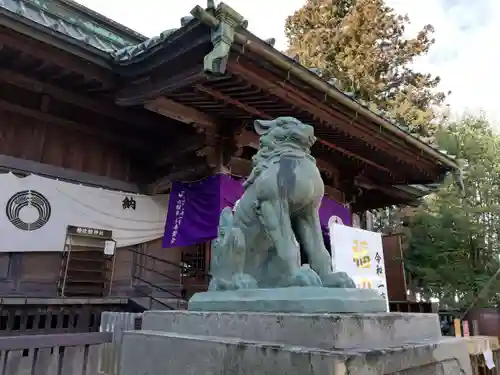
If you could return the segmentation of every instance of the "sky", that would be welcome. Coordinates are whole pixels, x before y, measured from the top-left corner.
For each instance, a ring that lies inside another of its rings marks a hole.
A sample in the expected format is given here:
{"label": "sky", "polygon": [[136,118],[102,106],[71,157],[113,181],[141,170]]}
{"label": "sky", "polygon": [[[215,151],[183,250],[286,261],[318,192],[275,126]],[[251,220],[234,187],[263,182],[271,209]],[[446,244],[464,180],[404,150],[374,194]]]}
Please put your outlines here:
{"label": "sky", "polygon": [[[458,114],[465,112],[479,113],[483,111],[500,130],[500,107],[495,100],[495,89],[500,86],[500,75],[496,67],[500,58],[500,0],[386,0],[387,4],[394,8],[398,13],[409,15],[411,24],[407,31],[410,35],[414,34],[426,24],[432,24],[436,30],[435,34],[436,42],[428,55],[415,62],[415,67],[422,72],[429,72],[442,78],[440,91],[452,91],[448,103],[453,113]],[[206,6],[203,1],[170,2],[176,5],[168,5],[168,1],[162,0],[76,0],[80,3],[148,37],[154,36],[167,29],[179,27],[181,17],[189,15],[190,10],[196,5]],[[282,50],[286,47],[286,39],[283,33],[285,18],[301,7],[305,0],[226,0],[226,3],[243,15],[249,22],[249,30],[262,38],[276,38],[277,42],[275,47]]]}

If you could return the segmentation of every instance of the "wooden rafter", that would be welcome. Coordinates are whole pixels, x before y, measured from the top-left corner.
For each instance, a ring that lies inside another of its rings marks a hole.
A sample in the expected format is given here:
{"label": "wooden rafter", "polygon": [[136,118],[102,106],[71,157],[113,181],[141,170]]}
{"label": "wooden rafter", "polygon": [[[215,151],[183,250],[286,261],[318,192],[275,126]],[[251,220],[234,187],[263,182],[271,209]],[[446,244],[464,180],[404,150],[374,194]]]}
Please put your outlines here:
{"label": "wooden rafter", "polygon": [[161,97],[183,87],[191,87],[202,82],[206,81],[206,76],[204,75],[202,66],[197,66],[176,75],[171,75],[168,69],[157,69],[158,73],[151,73],[144,77],[131,82],[123,82],[123,88],[117,92],[115,100],[118,105],[123,106],[127,106],[143,104],[152,101],[156,98]]}
{"label": "wooden rafter", "polygon": [[230,104],[235,106],[247,112],[264,119],[269,119],[272,117],[267,114],[251,106],[244,104],[239,101],[210,88],[204,86],[200,84],[194,86],[196,90],[207,94],[214,98]]}
{"label": "wooden rafter", "polygon": [[[262,111],[258,110],[251,106],[242,103],[234,99],[215,90],[199,85],[195,86],[196,90],[203,92],[215,98],[235,106],[261,118],[270,119],[273,117]],[[375,163],[352,152],[330,143],[322,139],[318,139],[318,142],[325,145],[330,148],[338,151],[347,156],[358,160],[390,175],[393,173],[388,169]],[[240,136],[250,137],[247,141],[247,143],[241,142],[242,146],[251,145],[257,148],[258,146],[258,137],[255,133],[251,134],[247,130],[244,134],[240,134]]]}
{"label": "wooden rafter", "polygon": [[352,152],[339,147],[327,141],[321,139],[317,139],[319,143],[326,146],[331,149],[336,150],[346,155],[347,156],[358,160],[365,164],[369,165],[377,169],[386,173],[390,176],[394,174],[388,169],[378,164],[367,159]]}
{"label": "wooden rafter", "polygon": [[189,124],[197,125],[203,128],[215,128],[217,125],[217,120],[211,116],[192,108],[163,97],[159,97],[146,103],[144,107],[149,110],[184,123]]}
{"label": "wooden rafter", "polygon": [[270,73],[251,64],[241,60],[231,59],[228,64],[228,70],[266,91],[284,100],[297,107],[304,109],[323,123],[328,126],[338,126],[339,123],[350,124],[350,126],[341,130],[357,138],[365,141],[367,146],[375,150],[374,144],[377,144],[377,148],[385,152],[389,155],[393,155],[396,148],[402,154],[404,162],[409,165],[415,165],[415,160],[421,160],[429,166],[433,166],[432,161],[425,161],[420,158],[420,154],[416,154],[398,142],[392,142],[380,132],[373,131],[373,127],[364,126],[360,123],[361,119],[353,119],[314,99],[304,94],[288,83],[281,81]]}

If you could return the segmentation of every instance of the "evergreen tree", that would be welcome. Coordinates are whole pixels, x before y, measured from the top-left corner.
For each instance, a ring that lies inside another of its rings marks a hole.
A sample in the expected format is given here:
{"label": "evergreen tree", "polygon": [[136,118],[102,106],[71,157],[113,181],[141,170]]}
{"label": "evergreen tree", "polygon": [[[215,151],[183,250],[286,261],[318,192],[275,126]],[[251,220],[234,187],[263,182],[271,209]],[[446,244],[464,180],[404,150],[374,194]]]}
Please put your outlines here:
{"label": "evergreen tree", "polygon": [[357,98],[365,101],[390,114],[401,126],[408,127],[410,131],[430,140],[435,130],[434,120],[435,116],[434,107],[441,104],[445,98],[445,94],[435,90],[440,80],[428,74],[415,71],[411,65],[415,58],[426,54],[434,42],[432,37],[433,29],[432,25],[427,25],[412,39],[405,38],[405,28],[409,21],[408,17],[397,14],[381,0],[307,0],[305,5],[287,19],[285,31],[288,38],[289,46],[288,54],[299,57],[301,63],[308,67],[321,68],[323,77],[328,80],[333,79],[341,89],[354,93]]}
{"label": "evergreen tree", "polygon": [[[498,152],[500,145],[500,138],[494,134],[491,126],[486,119],[468,116],[458,121],[445,126],[436,134],[439,145],[462,159],[466,186],[465,193],[458,189],[451,176],[437,193],[427,198],[424,203],[411,218],[409,245],[405,258],[413,289],[425,296],[438,298],[444,303],[452,307],[463,308],[468,306],[483,288],[485,284],[495,273],[500,265],[500,156]],[[496,294],[500,289],[500,281],[495,281],[486,297],[481,303],[485,305],[495,304],[497,300]]]}

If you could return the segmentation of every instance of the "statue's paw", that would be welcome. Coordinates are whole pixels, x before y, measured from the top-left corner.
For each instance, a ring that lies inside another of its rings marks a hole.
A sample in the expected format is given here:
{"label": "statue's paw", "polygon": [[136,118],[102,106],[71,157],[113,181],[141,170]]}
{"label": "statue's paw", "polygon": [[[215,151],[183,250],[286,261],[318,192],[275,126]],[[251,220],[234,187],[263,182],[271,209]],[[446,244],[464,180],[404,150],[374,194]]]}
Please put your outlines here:
{"label": "statue's paw", "polygon": [[281,283],[280,282],[281,286],[289,287],[292,286],[321,286],[322,282],[319,276],[315,271],[308,267],[297,268],[290,276],[285,276]]}
{"label": "statue's paw", "polygon": [[323,286],[333,288],[356,288],[354,281],[344,272],[333,272],[335,273],[330,273],[323,277],[322,276],[322,280]]}
{"label": "statue's paw", "polygon": [[208,287],[208,291],[222,291],[234,289],[231,282],[225,279],[212,277],[212,279],[211,279]]}
{"label": "statue's paw", "polygon": [[256,289],[258,288],[258,284],[255,278],[248,274],[240,273],[242,274],[235,274],[232,278],[231,283],[233,287],[232,289]]}

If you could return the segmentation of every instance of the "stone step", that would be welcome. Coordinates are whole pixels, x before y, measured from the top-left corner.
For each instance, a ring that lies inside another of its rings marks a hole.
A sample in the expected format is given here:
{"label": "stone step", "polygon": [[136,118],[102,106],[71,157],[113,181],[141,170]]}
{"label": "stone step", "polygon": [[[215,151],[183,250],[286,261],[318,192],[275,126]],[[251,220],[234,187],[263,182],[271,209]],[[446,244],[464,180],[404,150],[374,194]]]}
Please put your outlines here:
{"label": "stone step", "polygon": [[345,374],[356,375],[383,375],[387,374],[398,375],[441,375],[458,374],[471,375],[471,367],[465,342],[461,339],[451,338],[383,350],[325,350],[283,345],[271,342],[257,342],[238,339],[205,336],[181,335],[175,333],[143,331],[125,332],[123,340],[119,375],[156,375],[165,374],[188,375],[194,374],[213,375],[225,374],[250,375],[274,375],[278,374],[297,375]]}
{"label": "stone step", "polygon": [[308,314],[252,313],[226,313],[186,311],[149,311],[144,313],[143,326],[144,330],[173,332],[183,334],[240,338],[244,340],[268,341],[270,337],[274,341],[285,344],[330,350],[334,348],[340,349],[353,348],[382,348],[403,345],[409,342],[418,342],[426,340],[438,340],[441,336],[439,321],[437,314],[390,313],[364,314]]}

